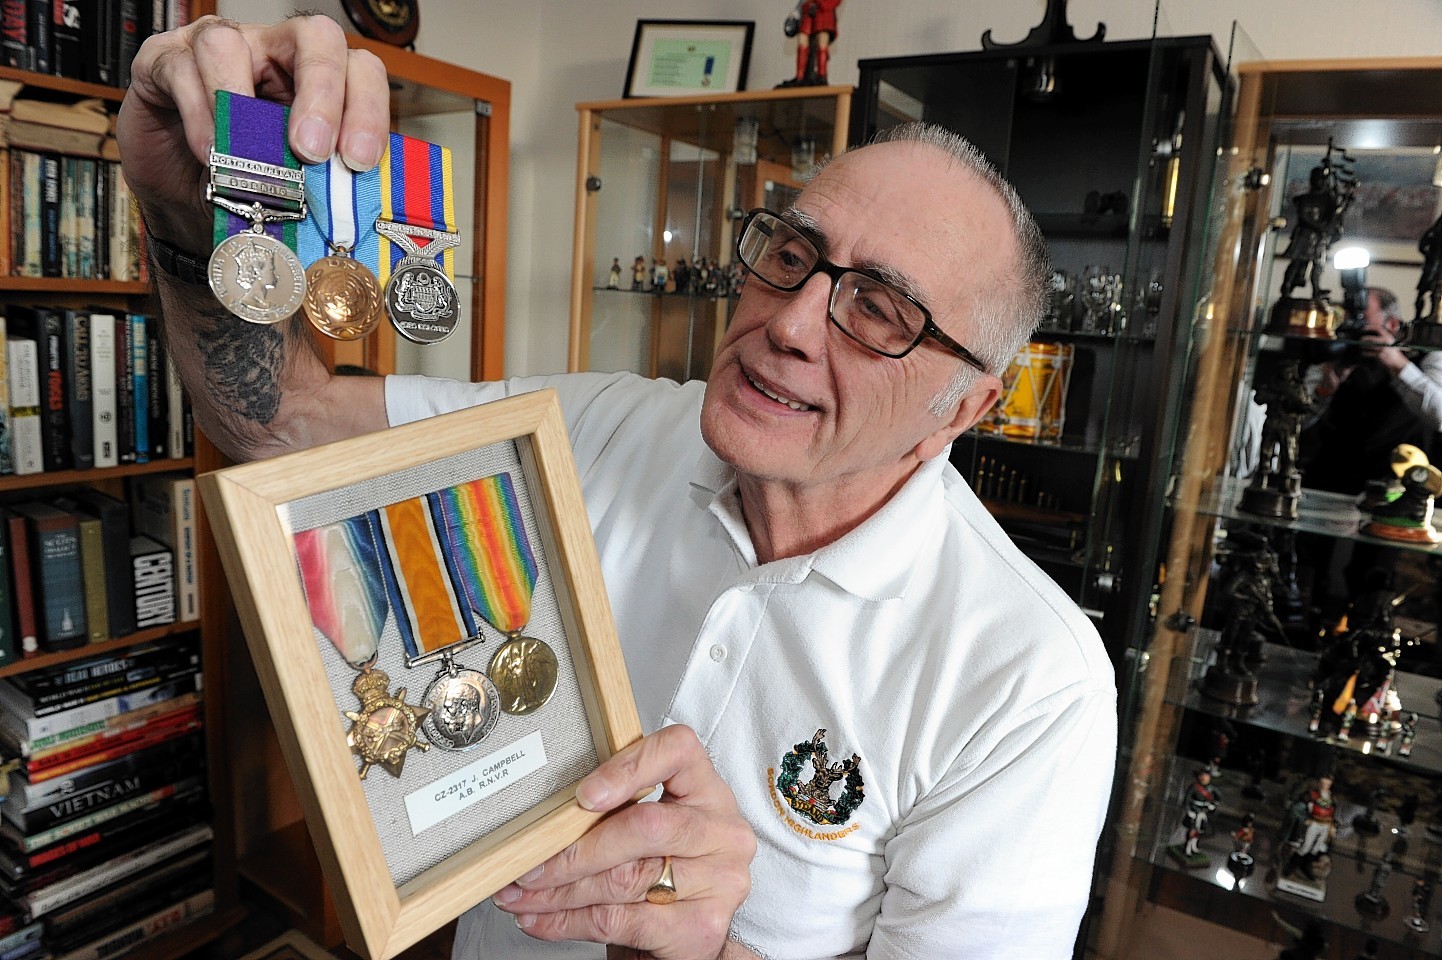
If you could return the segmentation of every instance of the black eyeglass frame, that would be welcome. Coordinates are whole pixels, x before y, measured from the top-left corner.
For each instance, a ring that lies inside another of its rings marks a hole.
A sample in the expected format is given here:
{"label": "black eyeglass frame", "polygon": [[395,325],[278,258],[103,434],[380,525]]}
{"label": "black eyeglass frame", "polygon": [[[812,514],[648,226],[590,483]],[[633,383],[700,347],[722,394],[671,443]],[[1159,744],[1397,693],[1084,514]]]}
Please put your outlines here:
{"label": "black eyeglass frame", "polygon": [[[945,333],[936,325],[928,308],[909,294],[896,288],[894,284],[869,269],[858,267],[840,267],[822,255],[815,242],[796,226],[787,222],[783,216],[767,208],[760,207],[749,210],[736,237],[736,257],[747,269],[750,274],[770,287],[783,292],[794,292],[801,289],[815,274],[822,273],[832,279],[832,289],[828,304],[828,320],[850,339],[869,351],[888,358],[899,359],[909,354],[929,336],[952,352],[960,359],[983,373],[989,372],[985,363],[968,349]],[[847,273],[855,273],[866,277],[896,292],[921,311],[924,318],[922,327],[910,345],[895,353],[885,351],[863,341],[836,320],[833,307],[840,288],[840,279]],[[816,262],[794,285],[783,286],[766,279],[747,261],[742,251],[742,240],[757,217],[765,213],[786,225],[809,243],[815,252]]]}

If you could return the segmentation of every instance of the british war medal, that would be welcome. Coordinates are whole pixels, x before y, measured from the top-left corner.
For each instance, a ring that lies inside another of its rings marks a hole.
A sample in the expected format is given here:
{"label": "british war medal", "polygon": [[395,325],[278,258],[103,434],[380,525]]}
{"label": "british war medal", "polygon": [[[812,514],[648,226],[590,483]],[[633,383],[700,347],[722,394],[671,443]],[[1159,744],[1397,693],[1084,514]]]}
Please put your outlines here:
{"label": "british war medal", "polygon": [[360,700],[360,708],[343,712],[352,723],[347,735],[348,746],[361,761],[359,776],[364,779],[372,766],[379,766],[399,778],[409,749],[428,750],[428,744],[419,741],[418,733],[430,710],[405,703],[406,689],[390,693],[388,675],[374,667],[389,605],[383,578],[375,512],[370,512],[294,535],[296,553],[313,625],[359,674],[351,687]]}
{"label": "british war medal", "polygon": [[296,254],[296,223],[306,218],[304,174],[289,148],[286,133],[288,108],[266,101],[217,90],[215,146],[210,155],[206,197],[216,208],[214,223],[215,247],[208,264],[209,283],[216,297],[232,314],[252,323],[273,324],[289,317],[300,308],[305,290],[304,270]]}

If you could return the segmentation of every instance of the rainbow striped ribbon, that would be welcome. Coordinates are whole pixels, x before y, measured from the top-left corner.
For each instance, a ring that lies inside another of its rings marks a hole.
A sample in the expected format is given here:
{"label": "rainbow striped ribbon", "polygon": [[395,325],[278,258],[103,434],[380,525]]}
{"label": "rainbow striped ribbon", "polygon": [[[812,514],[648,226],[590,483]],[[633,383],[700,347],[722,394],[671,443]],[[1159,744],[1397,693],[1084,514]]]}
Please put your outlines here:
{"label": "rainbow striped ribbon", "polygon": [[382,558],[382,572],[391,604],[397,612],[397,622],[409,665],[432,656],[445,648],[478,635],[473,620],[458,601],[453,588],[447,553],[443,548],[426,497],[418,497],[383,507],[380,514],[386,545]]}
{"label": "rainbow striped ribbon", "polygon": [[[400,223],[453,233],[457,232],[452,157],[448,148],[393,132],[388,149],[379,166],[380,218]],[[377,275],[382,287],[386,285],[396,264],[407,253],[388,238],[380,235]],[[455,281],[455,245],[441,252],[439,262],[448,279]],[[416,236],[413,240],[423,250],[429,240]]]}
{"label": "rainbow striped ribbon", "polygon": [[431,495],[442,519],[459,584],[470,608],[504,634],[518,633],[530,618],[531,602],[539,570],[524,525],[511,474],[503,473],[444,489]]}
{"label": "rainbow striped ribbon", "polygon": [[[220,90],[216,92],[215,133],[215,150],[220,153],[293,169],[300,169],[300,164],[289,147],[287,129],[289,107],[275,103]],[[214,241],[217,245],[229,237],[250,228],[250,221],[217,206],[214,216]],[[265,224],[265,233],[294,250],[297,245],[297,231],[295,222],[274,222]],[[259,198],[264,204],[267,198]]]}
{"label": "rainbow striped ribbon", "polygon": [[377,517],[373,511],[297,534],[293,538],[301,577],[313,623],[350,664],[359,667],[375,656],[388,612],[388,604],[376,536]]}

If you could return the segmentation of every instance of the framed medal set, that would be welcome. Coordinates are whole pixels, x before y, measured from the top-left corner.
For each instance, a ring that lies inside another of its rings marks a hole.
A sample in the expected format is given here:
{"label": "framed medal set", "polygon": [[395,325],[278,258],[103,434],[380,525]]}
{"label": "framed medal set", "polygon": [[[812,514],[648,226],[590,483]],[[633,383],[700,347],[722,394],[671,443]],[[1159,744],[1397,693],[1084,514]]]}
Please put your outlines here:
{"label": "framed medal set", "polygon": [[641,734],[557,400],[553,391],[539,391],[311,450],[202,475],[199,481],[246,637],[350,947],[371,960],[390,958],[574,841],[600,817],[575,803],[575,783]]}

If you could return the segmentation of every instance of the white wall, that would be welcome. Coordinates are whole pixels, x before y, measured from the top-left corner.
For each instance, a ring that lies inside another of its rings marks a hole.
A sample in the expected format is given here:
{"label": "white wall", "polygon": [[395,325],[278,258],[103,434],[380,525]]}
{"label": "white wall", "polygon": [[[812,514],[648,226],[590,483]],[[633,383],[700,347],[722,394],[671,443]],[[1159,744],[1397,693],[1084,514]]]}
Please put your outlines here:
{"label": "white wall", "polygon": [[[575,102],[620,97],[636,19],[741,19],[757,21],[748,87],[765,89],[793,74],[794,48],[780,30],[790,0],[613,0],[586,3],[570,0],[424,0],[417,48],[422,53],[512,81],[512,136],[507,323],[507,373],[517,375],[565,369],[577,126]],[[1159,32],[1170,35],[1212,34],[1225,55],[1235,20],[1251,40],[1240,45],[1241,59],[1279,59],[1442,55],[1442,5],[1433,0],[1394,0],[1365,6],[1353,0],[1165,0]],[[979,49],[981,33],[990,28],[995,41],[1018,41],[1043,18],[1045,0],[993,0],[987,3],[953,0],[845,0],[829,72],[834,83],[856,83],[859,58]],[[1068,17],[1081,37],[1091,36],[1099,21],[1106,23],[1108,40],[1151,36],[1154,10],[1150,0],[1072,0]],[[337,2],[291,4],[276,0],[220,0],[221,12],[239,19],[276,19],[293,6],[323,10],[346,22]]]}

